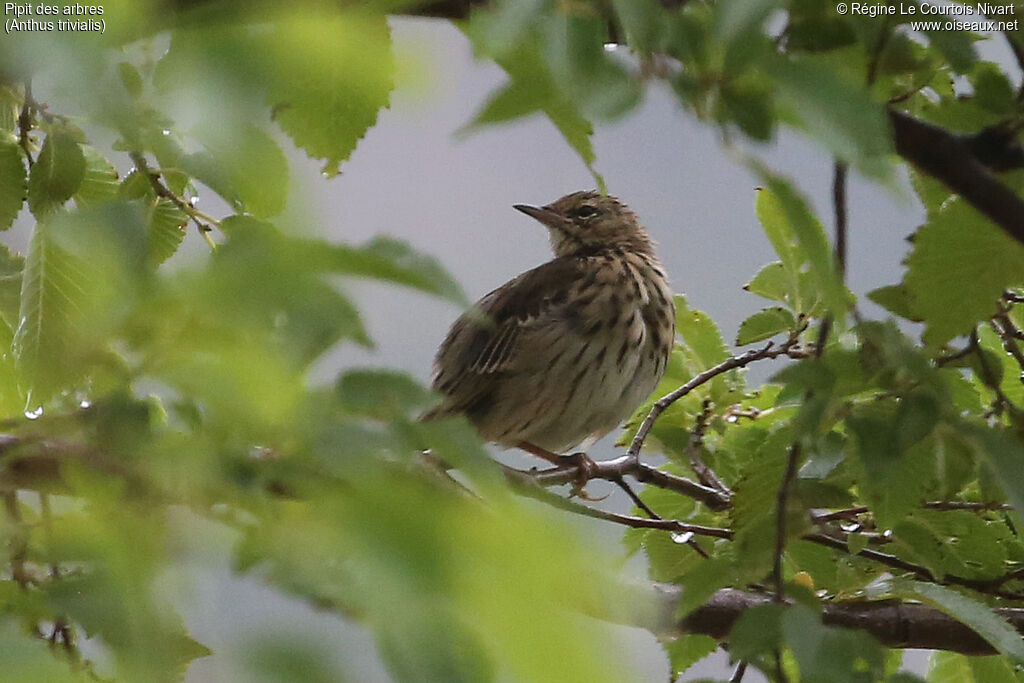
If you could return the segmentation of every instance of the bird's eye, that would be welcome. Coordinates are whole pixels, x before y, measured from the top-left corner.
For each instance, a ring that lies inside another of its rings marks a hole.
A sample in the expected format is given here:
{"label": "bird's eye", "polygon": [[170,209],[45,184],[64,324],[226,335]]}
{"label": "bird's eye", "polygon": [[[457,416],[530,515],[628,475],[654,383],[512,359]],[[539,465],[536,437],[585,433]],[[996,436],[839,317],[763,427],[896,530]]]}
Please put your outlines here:
{"label": "bird's eye", "polygon": [[583,205],[572,210],[568,213],[571,217],[579,219],[587,219],[596,215],[598,211],[595,207],[588,205]]}

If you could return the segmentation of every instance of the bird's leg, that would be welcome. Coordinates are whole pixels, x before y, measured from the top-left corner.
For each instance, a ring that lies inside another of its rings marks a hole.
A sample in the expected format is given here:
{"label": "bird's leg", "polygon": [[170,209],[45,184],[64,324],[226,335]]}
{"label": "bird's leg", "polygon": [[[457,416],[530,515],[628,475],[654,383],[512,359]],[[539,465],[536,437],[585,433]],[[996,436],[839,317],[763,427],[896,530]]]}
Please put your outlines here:
{"label": "bird's leg", "polygon": [[583,490],[588,481],[596,476],[598,469],[597,464],[583,451],[565,455],[561,455],[527,442],[519,442],[518,447],[523,450],[547,461],[561,469],[577,468],[577,477],[573,484],[572,495],[581,497],[587,500],[599,500],[604,499],[591,497]]}

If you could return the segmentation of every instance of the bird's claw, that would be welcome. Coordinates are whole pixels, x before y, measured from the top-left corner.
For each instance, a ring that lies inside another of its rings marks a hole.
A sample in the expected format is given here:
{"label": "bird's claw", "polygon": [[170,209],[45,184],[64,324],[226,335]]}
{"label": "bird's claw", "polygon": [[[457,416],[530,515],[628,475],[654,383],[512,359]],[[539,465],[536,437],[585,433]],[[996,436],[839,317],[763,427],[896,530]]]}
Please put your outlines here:
{"label": "bird's claw", "polygon": [[577,471],[577,475],[573,483],[570,493],[570,497],[577,497],[589,501],[602,501],[608,496],[594,497],[589,495],[585,490],[586,484],[598,474],[598,466],[585,452],[577,452],[572,454],[560,456],[560,468],[569,469],[574,467]]}

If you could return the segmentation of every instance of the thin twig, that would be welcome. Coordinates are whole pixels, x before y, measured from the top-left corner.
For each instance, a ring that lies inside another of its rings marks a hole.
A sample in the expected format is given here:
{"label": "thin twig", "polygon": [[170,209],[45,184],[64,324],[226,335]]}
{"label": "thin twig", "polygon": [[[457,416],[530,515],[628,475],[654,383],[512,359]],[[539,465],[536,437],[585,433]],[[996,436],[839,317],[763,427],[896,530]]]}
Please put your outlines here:
{"label": "thin twig", "polygon": [[711,415],[712,403],[707,398],[702,405],[702,410],[695,421],[695,425],[691,433],[686,452],[692,468],[699,481],[704,485],[721,491],[725,494],[731,496],[733,492],[704,461],[701,456],[704,435]]}
{"label": "thin twig", "polygon": [[797,466],[800,457],[801,449],[799,442],[795,442],[790,447],[787,454],[787,460],[783,478],[777,493],[776,502],[776,534],[772,574],[776,600],[783,600],[785,596],[782,566],[782,559],[786,544],[786,512],[789,494],[796,476]]}
{"label": "thin twig", "polygon": [[221,225],[218,221],[197,210],[188,202],[176,194],[165,184],[160,179],[160,173],[151,169],[143,153],[132,151],[129,155],[139,172],[145,176],[156,195],[170,201],[187,215],[197,227],[199,232],[213,252],[218,247],[209,234],[213,230],[203,219],[214,225]]}
{"label": "thin twig", "polygon": [[847,230],[848,226],[847,209],[847,164],[836,159],[834,166],[834,175],[832,191],[835,217],[835,254],[840,276],[844,281],[847,270]]}
{"label": "thin twig", "polygon": [[732,674],[729,679],[729,683],[741,683],[747,668],[747,662],[741,659],[737,664]]}
{"label": "thin twig", "polygon": [[698,387],[706,383],[715,377],[731,370],[741,368],[756,361],[786,356],[793,358],[803,358],[808,356],[809,352],[803,349],[796,348],[797,338],[791,338],[777,348],[772,342],[759,349],[754,349],[728,359],[696,375],[680,387],[659,399],[653,406],[641,424],[627,452],[627,457],[637,460],[645,441],[657,420],[666,409]]}

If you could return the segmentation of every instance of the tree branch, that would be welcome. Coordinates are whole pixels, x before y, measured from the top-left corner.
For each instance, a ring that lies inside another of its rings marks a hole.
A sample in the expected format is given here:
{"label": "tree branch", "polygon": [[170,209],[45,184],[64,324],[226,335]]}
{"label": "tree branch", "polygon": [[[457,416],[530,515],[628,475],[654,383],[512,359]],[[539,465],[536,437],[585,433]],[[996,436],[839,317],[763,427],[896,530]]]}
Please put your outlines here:
{"label": "tree branch", "polygon": [[989,170],[992,160],[987,165],[976,153],[984,147],[963,137],[890,108],[888,112],[892,127],[896,152],[924,173],[940,181],[1000,227],[1015,240],[1024,244],[1024,202]]}
{"label": "tree branch", "polygon": [[[991,645],[967,626],[938,610],[921,604],[895,601],[863,602],[826,602],[823,606],[823,621],[826,625],[867,631],[885,647],[934,649],[974,656],[996,654]],[[746,609],[772,603],[772,595],[733,589],[723,589],[714,594],[709,601],[689,615],[674,623],[677,632],[705,634],[720,640],[728,637],[734,623]],[[671,618],[682,591],[677,586],[658,586],[650,591],[651,598],[661,603],[652,613]],[[994,612],[1007,620],[1020,632],[1024,633],[1024,609],[996,608]],[[652,624],[656,633],[665,631],[667,624]]]}

